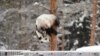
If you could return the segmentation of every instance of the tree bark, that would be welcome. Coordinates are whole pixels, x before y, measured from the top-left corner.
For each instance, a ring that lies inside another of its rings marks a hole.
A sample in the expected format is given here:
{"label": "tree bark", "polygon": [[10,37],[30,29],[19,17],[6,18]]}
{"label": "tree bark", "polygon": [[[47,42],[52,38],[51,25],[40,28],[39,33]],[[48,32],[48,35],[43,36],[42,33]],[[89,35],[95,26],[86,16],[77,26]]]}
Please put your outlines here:
{"label": "tree bark", "polygon": [[[50,50],[52,51],[57,50],[57,39],[55,34],[51,33],[50,44]],[[57,1],[55,0],[51,0],[50,5],[50,13],[56,15],[57,3]]]}
{"label": "tree bark", "polygon": [[92,0],[93,3],[92,8],[93,14],[91,24],[92,24],[91,31],[91,36],[90,41],[90,45],[94,45],[95,43],[95,38],[96,26],[96,20],[97,8],[97,0]]}

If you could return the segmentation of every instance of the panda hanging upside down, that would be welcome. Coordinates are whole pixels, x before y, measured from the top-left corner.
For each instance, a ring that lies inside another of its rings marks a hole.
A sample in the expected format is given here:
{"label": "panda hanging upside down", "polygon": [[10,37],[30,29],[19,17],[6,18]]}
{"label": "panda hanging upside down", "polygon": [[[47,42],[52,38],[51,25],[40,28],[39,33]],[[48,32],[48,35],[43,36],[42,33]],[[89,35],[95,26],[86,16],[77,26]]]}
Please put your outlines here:
{"label": "panda hanging upside down", "polygon": [[57,17],[55,15],[51,14],[43,14],[41,15],[38,17],[37,16],[36,23],[36,33],[38,37],[38,39],[42,42],[49,42],[49,37],[51,37],[51,33],[55,34],[56,36],[57,32],[56,30],[59,25],[59,21]]}

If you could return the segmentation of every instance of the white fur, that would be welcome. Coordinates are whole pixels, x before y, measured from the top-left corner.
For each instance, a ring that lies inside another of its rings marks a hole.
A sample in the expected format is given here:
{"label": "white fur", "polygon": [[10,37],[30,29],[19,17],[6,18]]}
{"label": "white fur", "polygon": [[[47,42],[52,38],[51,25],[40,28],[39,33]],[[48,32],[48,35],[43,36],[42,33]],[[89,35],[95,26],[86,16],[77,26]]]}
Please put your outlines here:
{"label": "white fur", "polygon": [[37,36],[39,37],[43,37],[42,34],[37,31],[36,32]]}
{"label": "white fur", "polygon": [[[37,36],[42,38],[41,39],[40,41],[43,42],[49,42],[49,37],[51,36],[46,35],[45,38],[42,36],[42,34],[37,31],[36,32]],[[46,41],[45,39],[46,37]]]}
{"label": "white fur", "polygon": [[38,28],[42,27],[46,28],[50,28],[53,24],[56,19],[56,16],[52,14],[43,14],[39,16],[36,20],[37,29]]}
{"label": "white fur", "polygon": [[38,37],[41,37],[41,40],[39,41],[44,42],[49,42],[49,37],[51,36],[45,35],[46,33],[41,32],[44,34],[44,38],[43,36],[39,31],[40,30],[42,30],[39,28],[43,27],[42,28],[46,29],[51,27],[54,23],[56,19],[57,19],[55,15],[51,14],[44,14],[40,15],[39,17],[37,17],[36,21],[36,25],[38,29],[38,31],[36,29],[36,33]]}

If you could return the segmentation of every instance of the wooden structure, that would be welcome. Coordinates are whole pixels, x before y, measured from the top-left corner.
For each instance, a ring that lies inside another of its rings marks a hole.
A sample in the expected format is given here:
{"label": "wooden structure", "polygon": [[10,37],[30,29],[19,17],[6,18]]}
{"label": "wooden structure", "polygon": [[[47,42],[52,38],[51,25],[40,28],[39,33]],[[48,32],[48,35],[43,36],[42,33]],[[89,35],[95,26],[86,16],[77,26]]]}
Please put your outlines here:
{"label": "wooden structure", "polygon": [[[55,34],[51,33],[50,44],[50,50],[52,51],[57,50],[57,39]],[[51,0],[50,3],[50,13],[56,15],[56,14],[57,2],[56,4],[57,0]]]}
{"label": "wooden structure", "polygon": [[92,25],[91,30],[91,34],[90,45],[94,45],[95,43],[95,38],[96,26],[96,20],[97,8],[97,0],[92,0],[93,2],[92,8],[93,14],[91,23]]}
{"label": "wooden structure", "polygon": [[[21,50],[0,50],[0,56],[100,56],[100,53],[98,52],[80,52],[70,51],[72,52],[66,51],[54,51],[56,52],[48,51],[35,51]],[[52,53],[53,53],[53,54],[52,55]]]}
{"label": "wooden structure", "polygon": [[57,4],[57,0],[51,0],[50,3],[50,13],[56,15]]}

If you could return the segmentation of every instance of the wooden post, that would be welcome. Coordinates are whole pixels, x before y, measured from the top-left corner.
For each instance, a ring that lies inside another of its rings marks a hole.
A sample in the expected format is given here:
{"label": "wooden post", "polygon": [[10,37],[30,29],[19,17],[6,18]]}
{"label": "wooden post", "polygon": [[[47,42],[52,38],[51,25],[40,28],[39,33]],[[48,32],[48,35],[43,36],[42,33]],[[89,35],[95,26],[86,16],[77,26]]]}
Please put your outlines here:
{"label": "wooden post", "polygon": [[[52,51],[57,50],[57,39],[55,34],[51,33],[50,44],[50,50]],[[57,5],[56,7],[57,2],[56,4],[57,1],[55,0],[51,0],[50,3],[50,13],[56,15],[56,11]]]}
{"label": "wooden post", "polygon": [[8,56],[7,53],[8,52],[5,52],[5,56]]}
{"label": "wooden post", "polygon": [[56,15],[57,4],[57,0],[51,0],[50,3],[50,13]]}
{"label": "wooden post", "polygon": [[93,2],[92,8],[93,14],[91,24],[92,22],[91,32],[90,45],[94,45],[95,43],[95,38],[96,26],[96,20],[97,8],[97,0],[92,0]]}

